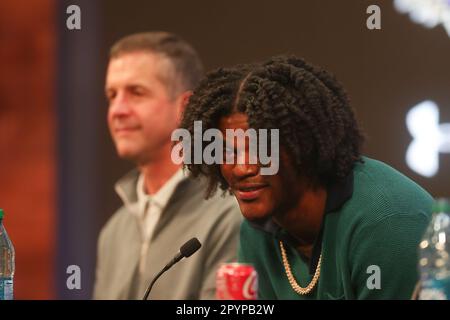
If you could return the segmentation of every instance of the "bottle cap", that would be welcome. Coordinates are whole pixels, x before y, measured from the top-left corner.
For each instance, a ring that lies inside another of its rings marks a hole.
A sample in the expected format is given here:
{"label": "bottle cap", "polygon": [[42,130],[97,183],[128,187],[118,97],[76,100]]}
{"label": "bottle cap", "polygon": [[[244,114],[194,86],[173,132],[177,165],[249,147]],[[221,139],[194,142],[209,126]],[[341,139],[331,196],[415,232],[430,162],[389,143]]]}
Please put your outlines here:
{"label": "bottle cap", "polygon": [[0,220],[3,219],[4,213],[3,209],[0,209]]}
{"label": "bottle cap", "polygon": [[441,199],[436,199],[433,206],[433,212],[438,213],[442,212],[446,213],[450,213],[450,204],[449,200],[444,198],[439,198]]}

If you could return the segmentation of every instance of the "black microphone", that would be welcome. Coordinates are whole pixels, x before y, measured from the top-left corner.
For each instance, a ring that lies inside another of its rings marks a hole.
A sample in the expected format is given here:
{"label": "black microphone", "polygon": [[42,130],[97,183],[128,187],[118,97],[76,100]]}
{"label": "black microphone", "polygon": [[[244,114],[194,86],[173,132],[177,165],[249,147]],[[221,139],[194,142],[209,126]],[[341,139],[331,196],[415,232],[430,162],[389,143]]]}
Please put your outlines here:
{"label": "black microphone", "polygon": [[201,244],[197,238],[192,238],[183,245],[180,248],[180,250],[172,260],[168,263],[166,265],[154,278],[148,287],[143,298],[143,300],[147,300],[149,294],[153,286],[156,281],[162,274],[168,270],[175,264],[185,257],[189,257],[199,249],[200,249],[201,245]]}

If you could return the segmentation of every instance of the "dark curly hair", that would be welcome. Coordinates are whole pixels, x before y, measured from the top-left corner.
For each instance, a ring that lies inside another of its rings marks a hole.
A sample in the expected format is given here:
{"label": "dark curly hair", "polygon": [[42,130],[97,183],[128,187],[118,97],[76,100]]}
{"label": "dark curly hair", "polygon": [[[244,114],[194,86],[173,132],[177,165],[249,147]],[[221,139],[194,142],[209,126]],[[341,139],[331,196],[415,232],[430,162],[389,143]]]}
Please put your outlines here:
{"label": "dark curly hair", "polygon": [[[322,185],[344,178],[352,169],[356,161],[361,161],[360,151],[364,138],[359,128],[345,91],[332,74],[293,56],[279,56],[260,64],[239,65],[231,68],[220,68],[208,74],[200,83],[190,100],[183,115],[181,127],[187,129],[194,136],[194,121],[202,121],[202,132],[210,128],[217,128],[220,118],[238,112],[245,113],[248,117],[249,127],[256,129],[279,129],[280,139],[280,146],[286,150],[298,171]],[[186,164],[195,178],[203,174],[209,179],[208,198],[216,191],[218,186],[224,191],[228,189],[228,184],[222,176],[218,164],[209,165],[203,164]]]}

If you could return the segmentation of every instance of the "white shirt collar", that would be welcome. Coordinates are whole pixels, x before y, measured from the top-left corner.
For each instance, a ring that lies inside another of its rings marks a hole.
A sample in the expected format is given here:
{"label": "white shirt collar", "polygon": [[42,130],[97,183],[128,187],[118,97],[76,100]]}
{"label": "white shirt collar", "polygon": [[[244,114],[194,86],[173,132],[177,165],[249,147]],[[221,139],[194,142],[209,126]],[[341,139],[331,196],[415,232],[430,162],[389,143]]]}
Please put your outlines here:
{"label": "white shirt collar", "polygon": [[144,182],[144,176],[141,172],[136,185],[137,191],[137,196],[139,207],[139,215],[143,215],[144,211],[147,201],[151,201],[152,205],[156,205],[162,210],[164,209],[179,183],[187,177],[184,172],[181,168],[176,171],[162,187],[153,195],[149,195],[145,193]]}

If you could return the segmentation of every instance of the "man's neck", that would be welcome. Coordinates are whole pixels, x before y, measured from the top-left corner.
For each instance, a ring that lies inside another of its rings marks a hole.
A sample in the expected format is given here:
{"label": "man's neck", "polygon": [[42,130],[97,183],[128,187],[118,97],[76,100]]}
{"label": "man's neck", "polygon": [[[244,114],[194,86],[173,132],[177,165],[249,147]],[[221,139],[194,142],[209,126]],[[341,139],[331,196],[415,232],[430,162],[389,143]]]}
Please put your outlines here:
{"label": "man's neck", "polygon": [[298,240],[300,244],[297,249],[303,254],[308,257],[310,257],[314,243],[319,235],[325,209],[325,205],[327,196],[327,192],[325,188],[316,188],[318,189],[304,191],[296,205],[282,214],[278,215],[274,218],[275,222],[278,224],[290,234]]}
{"label": "man's neck", "polygon": [[174,164],[170,156],[170,151],[169,156],[150,161],[143,165],[139,166],[140,171],[144,176],[144,182],[145,192],[150,195],[154,194],[160,190],[164,185],[181,167],[182,165]]}

